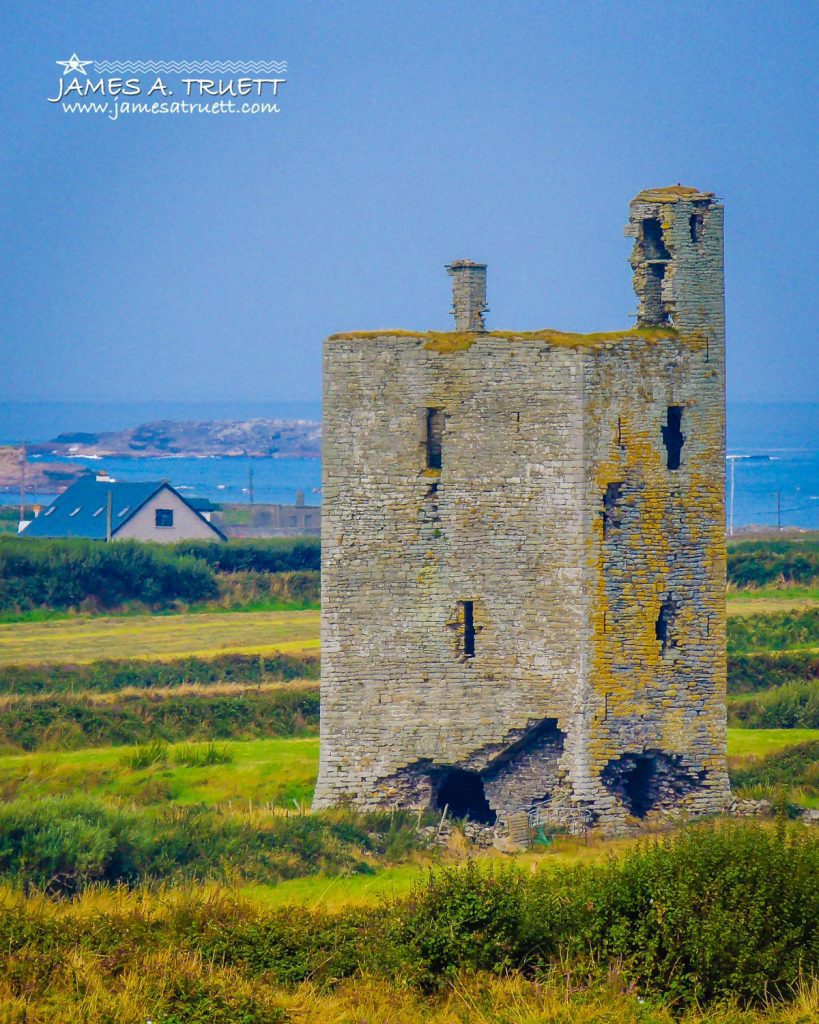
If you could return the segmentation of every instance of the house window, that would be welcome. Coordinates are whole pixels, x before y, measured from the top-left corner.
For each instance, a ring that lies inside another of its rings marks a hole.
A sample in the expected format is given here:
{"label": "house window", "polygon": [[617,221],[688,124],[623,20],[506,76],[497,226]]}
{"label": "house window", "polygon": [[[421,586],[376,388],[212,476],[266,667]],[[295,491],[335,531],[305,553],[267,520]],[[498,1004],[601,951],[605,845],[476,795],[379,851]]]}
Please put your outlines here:
{"label": "house window", "polygon": [[155,526],[158,528],[172,528],[174,524],[174,513],[172,509],[167,509],[157,508],[155,511]]}
{"label": "house window", "polygon": [[100,507],[93,513],[93,517],[97,517],[104,511],[104,507]]}
{"label": "house window", "polygon": [[81,508],[82,507],[77,507],[69,514],[70,518],[75,516],[80,512]]}
{"label": "house window", "polygon": [[55,510],[55,507],[53,506],[49,508],[48,508],[44,514],[46,516],[52,515]]}
{"label": "house window", "polygon": [[427,408],[426,413],[426,454],[427,468],[438,470],[442,469],[442,443],[445,415],[443,410],[438,408]]}

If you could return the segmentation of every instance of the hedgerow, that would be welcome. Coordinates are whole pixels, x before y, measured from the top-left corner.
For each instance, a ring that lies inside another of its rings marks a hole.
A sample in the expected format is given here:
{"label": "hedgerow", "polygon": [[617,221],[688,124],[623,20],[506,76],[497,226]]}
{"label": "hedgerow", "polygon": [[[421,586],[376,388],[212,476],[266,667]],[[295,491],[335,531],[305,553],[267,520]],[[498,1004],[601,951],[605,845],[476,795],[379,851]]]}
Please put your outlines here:
{"label": "hedgerow", "polygon": [[811,608],[800,611],[789,611],[766,614],[742,615],[729,618],[727,628],[728,650],[730,654],[749,653],[756,651],[773,651],[815,644],[819,645],[819,608]]}
{"label": "hedgerow", "polygon": [[810,539],[795,541],[743,541],[728,546],[727,569],[729,583],[739,587],[756,587],[778,583],[794,585],[811,585],[819,581],[819,541]]}
{"label": "hedgerow", "polygon": [[206,564],[189,556],[183,557],[160,546],[127,541],[108,544],[79,540],[56,541],[0,537],[0,609],[22,611],[38,608],[62,609],[74,607],[115,608],[133,600],[157,607],[177,600],[191,603],[215,600],[219,593],[214,575]]}
{"label": "hedgerow", "polygon": [[183,541],[173,546],[174,554],[184,557],[191,556],[203,561],[218,573],[254,572],[315,571],[320,570],[320,539],[316,537],[283,537],[259,539],[232,539],[226,543],[203,541]]}
{"label": "hedgerow", "polygon": [[[56,610],[80,608],[92,611],[119,608],[135,601],[153,608],[167,607],[176,603],[197,604],[212,602],[236,589],[252,590],[255,599],[283,596],[282,588],[300,596],[296,599],[310,602],[318,599],[318,576],[301,576],[275,582],[260,580],[260,574],[316,574],[320,568],[320,545],[317,538],[280,538],[218,542],[192,541],[169,545],[124,541],[109,544],[81,539],[54,540],[0,536],[0,611],[23,612],[41,608]],[[225,574],[244,574],[220,585],[219,576]]]}
{"label": "hedgerow", "polygon": [[53,750],[140,743],[152,741],[250,739],[283,736],[313,735],[318,731],[319,711],[319,688],[284,688],[268,691],[243,691],[234,695],[188,692],[178,695],[123,695],[101,702],[65,693],[55,696],[14,700],[0,706],[0,748],[31,751],[46,747]]}
{"label": "hedgerow", "polygon": [[728,692],[732,694],[742,694],[771,689],[793,682],[808,682],[819,680],[819,655],[810,651],[797,652],[741,654],[730,655],[728,659]]}

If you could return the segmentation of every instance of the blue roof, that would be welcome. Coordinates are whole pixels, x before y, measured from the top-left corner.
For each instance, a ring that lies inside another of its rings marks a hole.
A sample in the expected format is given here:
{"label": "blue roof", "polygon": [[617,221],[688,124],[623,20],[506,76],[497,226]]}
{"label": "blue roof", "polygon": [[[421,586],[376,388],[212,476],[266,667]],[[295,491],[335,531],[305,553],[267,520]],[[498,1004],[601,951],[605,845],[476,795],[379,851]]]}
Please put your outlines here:
{"label": "blue roof", "polygon": [[26,537],[63,538],[73,537],[105,540],[107,532],[107,509],[108,495],[112,493],[112,535],[125,524],[141,506],[162,488],[171,486],[164,481],[142,482],[99,481],[91,475],[80,479],[54,500],[21,534]]}

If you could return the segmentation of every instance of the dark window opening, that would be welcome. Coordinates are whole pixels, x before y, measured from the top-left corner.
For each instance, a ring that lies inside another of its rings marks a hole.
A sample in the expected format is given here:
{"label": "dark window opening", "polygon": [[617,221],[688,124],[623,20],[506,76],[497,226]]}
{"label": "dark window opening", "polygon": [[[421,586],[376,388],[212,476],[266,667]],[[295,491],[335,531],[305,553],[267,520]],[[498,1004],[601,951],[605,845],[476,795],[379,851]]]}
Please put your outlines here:
{"label": "dark window opening", "polygon": [[426,414],[426,446],[427,468],[440,470],[442,466],[442,445],[445,416],[443,409],[428,408]]}
{"label": "dark window opening", "polygon": [[676,613],[676,605],[672,598],[668,597],[661,605],[655,624],[655,633],[656,639],[661,643],[661,653],[665,654],[670,647],[676,646],[673,635],[673,626]]}
{"label": "dark window opening", "polygon": [[622,496],[623,482],[612,482],[607,485],[603,498],[603,534],[604,540],[608,537],[612,529],[622,526],[622,520],[618,504]]}
{"label": "dark window opening", "polygon": [[704,218],[702,214],[692,214],[689,219],[689,223],[691,240],[694,243],[699,243],[702,241],[704,226]]}
{"label": "dark window opening", "polygon": [[679,469],[681,462],[681,452],[685,439],[681,429],[683,406],[669,406],[667,410],[667,424],[661,428],[663,442],[667,451],[667,468],[671,470]]}
{"label": "dark window opening", "polygon": [[465,818],[480,824],[493,825],[496,821],[496,814],[487,801],[482,780],[478,773],[454,768],[443,776],[437,788],[436,797],[436,805],[440,811],[448,806],[450,816],[454,818]]}
{"label": "dark window opening", "polygon": [[670,253],[665,245],[662,226],[659,220],[655,218],[647,218],[642,222],[644,243],[646,256],[649,259],[670,259]]}
{"label": "dark window opening", "polygon": [[475,655],[474,601],[464,601],[459,603],[462,617],[462,643],[463,655],[468,658]]}
{"label": "dark window opening", "polygon": [[161,509],[159,508],[155,510],[155,527],[169,528],[174,526],[174,513],[172,509]]}

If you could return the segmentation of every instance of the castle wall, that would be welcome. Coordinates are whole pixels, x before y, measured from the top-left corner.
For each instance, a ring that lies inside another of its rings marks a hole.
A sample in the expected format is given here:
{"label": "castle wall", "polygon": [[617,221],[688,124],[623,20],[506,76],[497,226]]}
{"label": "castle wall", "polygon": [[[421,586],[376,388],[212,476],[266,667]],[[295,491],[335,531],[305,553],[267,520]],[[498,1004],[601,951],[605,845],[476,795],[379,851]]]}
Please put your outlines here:
{"label": "castle wall", "polygon": [[[628,813],[645,819],[722,810],[727,794],[725,751],[725,628],[723,467],[724,422],[721,371],[706,358],[701,337],[678,334],[654,344],[628,340],[610,351],[593,352],[586,364],[584,437],[588,470],[585,503],[591,646],[588,679],[587,719],[589,780],[585,792],[596,823],[609,828],[625,826]],[[668,469],[669,453],[663,438],[669,407],[681,408],[682,445],[677,469]],[[637,773],[645,771],[642,797]],[[636,789],[629,800],[629,782]]]}
{"label": "castle wall", "polygon": [[[463,349],[446,350],[453,336],[446,336],[442,352],[426,337],[331,338],[325,348],[322,696],[321,768],[315,803],[318,808],[346,796],[363,805],[430,799],[430,773],[448,764],[490,773],[501,789],[506,772],[492,760],[546,717],[562,731],[567,730],[581,673],[578,649],[583,628],[581,496],[585,487],[582,442],[582,359],[576,349],[480,336]],[[434,406],[445,409],[442,471],[425,468],[424,411]],[[475,657],[463,656],[458,601],[474,601]]]}

